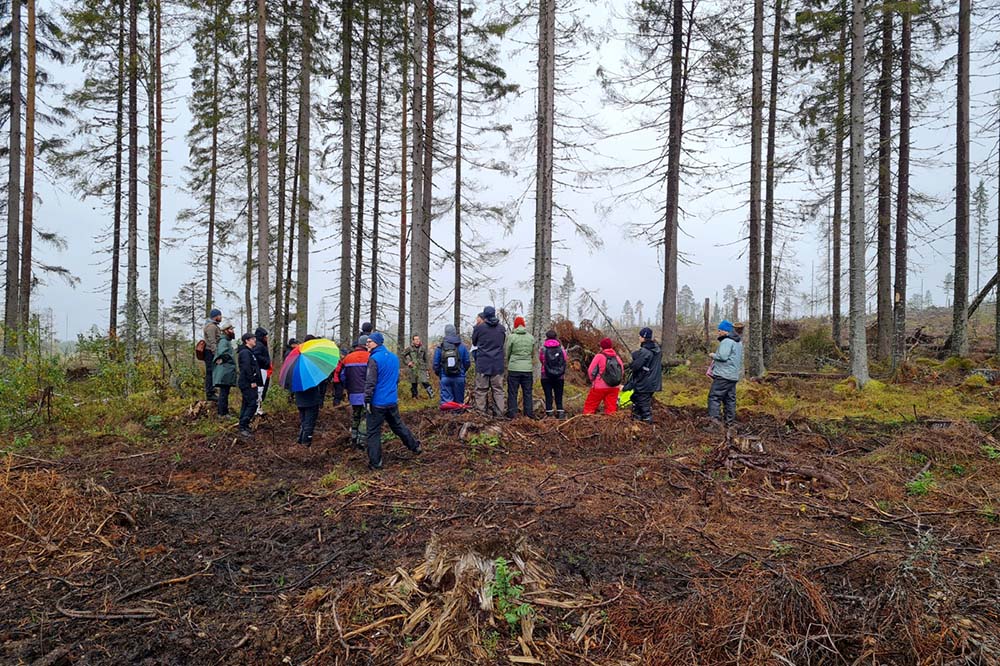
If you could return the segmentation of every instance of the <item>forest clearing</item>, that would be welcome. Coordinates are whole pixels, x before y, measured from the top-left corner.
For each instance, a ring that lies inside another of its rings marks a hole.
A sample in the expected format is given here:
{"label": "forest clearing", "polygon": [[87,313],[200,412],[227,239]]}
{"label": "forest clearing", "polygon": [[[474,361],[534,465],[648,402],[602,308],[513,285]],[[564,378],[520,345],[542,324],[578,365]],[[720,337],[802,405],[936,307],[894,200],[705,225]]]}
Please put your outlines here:
{"label": "forest clearing", "polygon": [[995,438],[997,389],[963,364],[917,359],[907,380],[846,391],[839,373],[776,373],[762,382],[740,384],[740,427],[733,433],[710,432],[704,411],[705,377],[684,365],[667,374],[651,427],[618,415],[580,416],[581,387],[568,388],[566,420],[491,420],[474,413],[449,415],[419,400],[402,401],[406,421],[423,442],[424,454],[416,458],[396,442],[386,443],[386,471],[372,475],[349,442],[349,409],[325,407],[312,448],[294,446],[296,419],[279,394],[248,444],[197,404],[174,398],[160,404],[163,416],[138,423],[126,408],[92,414],[72,432],[54,423],[5,457],[0,482],[2,552],[0,662],[33,664],[718,664],[991,664],[1000,659],[1000,615],[997,611],[1000,511],[1000,443]]}

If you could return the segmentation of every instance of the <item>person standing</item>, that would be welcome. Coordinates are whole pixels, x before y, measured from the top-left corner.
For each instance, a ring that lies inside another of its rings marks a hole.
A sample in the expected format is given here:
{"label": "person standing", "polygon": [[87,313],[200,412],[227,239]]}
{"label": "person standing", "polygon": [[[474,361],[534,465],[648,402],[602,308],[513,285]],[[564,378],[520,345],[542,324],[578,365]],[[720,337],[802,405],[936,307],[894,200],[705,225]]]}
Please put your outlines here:
{"label": "person standing", "polygon": [[630,367],[632,378],[630,385],[632,389],[633,419],[652,424],[652,406],[653,394],[662,390],[662,351],[659,344],[653,338],[652,328],[645,327],[640,330],[640,348],[632,353],[632,361]]}
{"label": "person standing", "polygon": [[307,447],[311,447],[313,437],[319,414],[321,403],[321,393],[318,385],[305,390],[294,392],[294,401],[299,413],[300,421],[300,428],[298,434],[297,444]]}
{"label": "person standing", "polygon": [[213,373],[212,384],[218,389],[217,400],[217,414],[222,417],[229,416],[229,397],[231,388],[237,385],[238,380],[236,360],[236,355],[233,345],[233,341],[235,337],[234,326],[228,322],[219,326],[220,332],[216,350],[213,356]]}
{"label": "person standing", "polygon": [[239,349],[238,356],[239,374],[238,383],[242,396],[242,402],[239,421],[239,433],[246,438],[252,438],[253,434],[250,425],[257,408],[258,386],[260,381],[260,370],[253,350],[257,344],[254,334],[247,332],[241,338],[242,344]]}
{"label": "person standing", "polygon": [[523,317],[517,316],[514,321],[514,332],[506,339],[505,348],[505,357],[507,365],[508,404],[507,413],[508,418],[514,418],[518,412],[518,392],[522,393],[523,403],[523,415],[529,418],[533,418],[533,399],[532,392],[534,376],[533,371],[534,367],[535,347],[534,338],[527,332],[526,323]]}
{"label": "person standing", "polygon": [[604,338],[599,343],[600,351],[593,359],[588,369],[588,377],[593,384],[585,400],[583,414],[596,414],[599,406],[603,403],[605,414],[612,414],[617,411],[619,390],[624,376],[624,365],[614,349],[612,339]]}
{"label": "person standing", "polygon": [[445,333],[443,341],[435,350],[433,358],[433,371],[439,377],[440,393],[440,403],[444,404],[449,402],[464,403],[465,396],[466,374],[471,366],[471,359],[468,350],[458,334],[456,326],[448,324],[445,328]]}
{"label": "person standing", "polygon": [[419,335],[414,335],[411,339],[411,345],[403,351],[402,358],[408,369],[411,388],[411,397],[415,399],[418,397],[418,385],[423,386],[429,398],[434,398],[434,392],[429,380],[428,365],[428,354]]}
{"label": "person standing", "polygon": [[365,414],[365,385],[369,355],[367,348],[368,335],[361,335],[357,340],[353,350],[348,354],[341,358],[336,372],[352,410],[351,441],[352,445],[360,449],[365,450],[366,423]]}
{"label": "person standing", "polygon": [[262,327],[258,327],[254,333],[256,340],[256,345],[252,350],[257,361],[260,372],[260,382],[258,385],[258,401],[256,415],[263,415],[262,405],[268,389],[272,365],[269,349],[268,338],[269,332]]}
{"label": "person standing", "polygon": [[384,346],[384,335],[375,331],[368,339],[367,346],[369,353],[365,384],[365,405],[367,413],[366,426],[368,465],[371,470],[381,470],[383,466],[381,436],[383,423],[387,423],[394,434],[402,440],[405,446],[414,453],[419,455],[422,451],[420,443],[402,421],[398,406],[399,358]]}
{"label": "person standing", "polygon": [[567,353],[559,341],[555,330],[548,330],[546,334],[546,339],[539,351],[539,360],[541,368],[540,380],[544,395],[546,416],[550,417],[555,416],[560,419],[565,417],[563,406],[564,379],[567,366]]}
{"label": "person standing", "polygon": [[716,353],[708,354],[712,364],[710,372],[713,379],[708,398],[708,411],[714,425],[721,425],[720,407],[724,407],[725,425],[730,426],[735,424],[736,414],[736,388],[743,371],[743,347],[741,343],[741,337],[732,323],[724,319],[718,326],[718,335],[719,347]]}
{"label": "person standing", "polygon": [[217,352],[218,344],[222,337],[222,330],[220,326],[222,318],[222,312],[218,309],[212,309],[203,329],[203,339],[205,343],[204,357],[205,371],[205,390],[206,400],[217,401],[217,394],[214,381],[214,359]]}
{"label": "person standing", "polygon": [[[505,412],[505,401],[503,383],[506,330],[500,323],[493,306],[486,306],[478,318],[472,334],[473,356],[475,363],[474,406],[479,411],[501,417]],[[492,396],[492,406],[489,404]]]}

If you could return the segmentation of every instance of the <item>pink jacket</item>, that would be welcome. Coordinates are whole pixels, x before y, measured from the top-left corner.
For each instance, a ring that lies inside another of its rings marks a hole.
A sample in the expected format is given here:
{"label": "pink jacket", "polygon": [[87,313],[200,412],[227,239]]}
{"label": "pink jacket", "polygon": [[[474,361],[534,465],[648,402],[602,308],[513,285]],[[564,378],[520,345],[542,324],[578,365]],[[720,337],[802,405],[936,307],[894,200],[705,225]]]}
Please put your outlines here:
{"label": "pink jacket", "polygon": [[[539,358],[541,369],[541,377],[546,377],[545,366],[545,347],[561,347],[561,343],[557,340],[546,339],[539,351]],[[564,359],[565,359],[568,367],[569,360],[566,353],[566,349],[562,349]]]}
{"label": "pink jacket", "polygon": [[625,367],[617,353],[612,349],[607,349],[595,355],[588,369],[588,378],[592,380],[593,388],[598,389],[621,388],[619,387],[609,387],[604,381],[601,376],[603,374],[607,361],[608,357],[615,357],[622,366]]}

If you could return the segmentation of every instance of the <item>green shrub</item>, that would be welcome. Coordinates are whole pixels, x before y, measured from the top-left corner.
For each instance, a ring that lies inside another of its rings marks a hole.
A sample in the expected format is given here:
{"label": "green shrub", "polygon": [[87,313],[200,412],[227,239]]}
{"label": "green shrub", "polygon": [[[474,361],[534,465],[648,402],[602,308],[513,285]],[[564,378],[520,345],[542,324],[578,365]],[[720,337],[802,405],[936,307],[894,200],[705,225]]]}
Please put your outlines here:
{"label": "green shrub", "polygon": [[[54,413],[58,411],[61,401],[59,394],[65,384],[65,372],[59,357],[44,355],[37,337],[27,335],[24,339],[25,353],[18,357],[0,357],[0,432],[29,427],[41,417],[47,417],[50,405]],[[44,400],[51,400],[56,404],[45,404]]]}

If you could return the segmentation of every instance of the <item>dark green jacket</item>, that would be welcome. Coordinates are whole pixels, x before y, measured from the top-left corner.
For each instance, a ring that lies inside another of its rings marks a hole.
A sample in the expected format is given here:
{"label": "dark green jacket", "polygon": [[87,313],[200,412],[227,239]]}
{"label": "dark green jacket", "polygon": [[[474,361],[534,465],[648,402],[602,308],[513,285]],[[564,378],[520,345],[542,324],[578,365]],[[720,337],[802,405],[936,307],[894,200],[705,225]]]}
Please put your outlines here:
{"label": "dark green jacket", "polygon": [[214,386],[233,386],[237,385],[238,376],[237,369],[236,354],[233,341],[224,335],[219,340],[214,358],[213,379]]}

